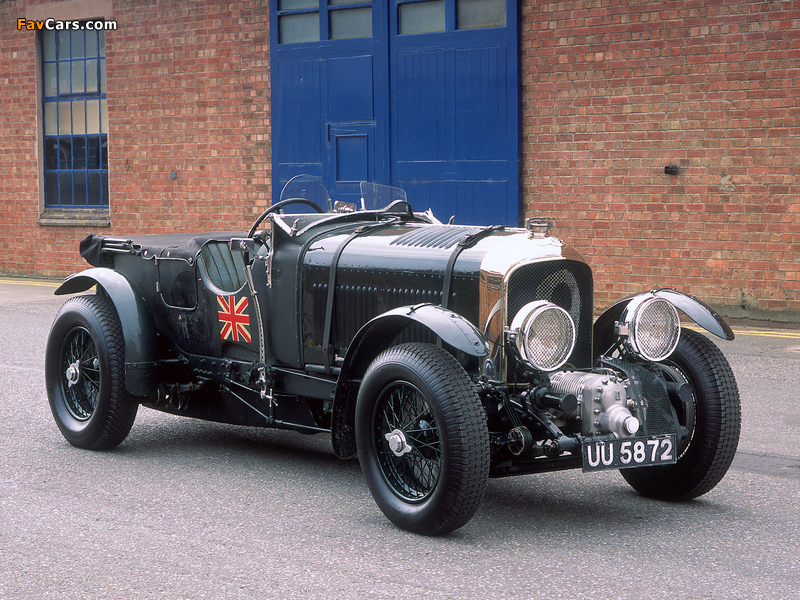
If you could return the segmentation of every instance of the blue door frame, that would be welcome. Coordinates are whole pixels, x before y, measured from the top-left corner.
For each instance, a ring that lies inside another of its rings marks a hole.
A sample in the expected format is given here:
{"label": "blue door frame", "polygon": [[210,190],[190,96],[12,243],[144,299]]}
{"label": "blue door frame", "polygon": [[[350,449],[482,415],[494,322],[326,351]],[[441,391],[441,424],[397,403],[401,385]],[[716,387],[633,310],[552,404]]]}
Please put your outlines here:
{"label": "blue door frame", "polygon": [[[278,0],[270,0],[272,103],[273,193],[277,198],[284,183],[294,175],[308,173],[321,178],[335,200],[353,201],[358,195],[357,177],[404,188],[416,211],[431,208],[442,221],[455,214],[457,224],[520,224],[519,138],[519,2],[507,0],[505,26],[457,31],[454,0],[447,0],[445,31],[415,34],[398,34],[398,5],[413,3],[417,0],[376,0],[355,6],[372,5],[372,37],[327,41],[330,13],[342,7],[321,0],[318,8],[278,11]],[[319,15],[319,41],[280,44],[280,18],[297,14]],[[284,6],[311,4],[295,2]]]}

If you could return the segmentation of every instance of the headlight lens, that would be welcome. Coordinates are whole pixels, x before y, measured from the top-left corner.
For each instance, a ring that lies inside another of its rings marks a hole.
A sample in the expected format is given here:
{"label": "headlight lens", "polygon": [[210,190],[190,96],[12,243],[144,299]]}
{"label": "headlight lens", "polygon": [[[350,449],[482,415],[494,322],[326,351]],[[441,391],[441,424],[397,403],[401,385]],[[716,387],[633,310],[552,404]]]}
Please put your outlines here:
{"label": "headlight lens", "polygon": [[653,362],[657,362],[665,359],[674,351],[680,336],[680,320],[676,309],[669,301],[649,295],[633,299],[622,313],[619,323],[619,330],[623,338],[623,344],[627,350],[639,358]]}
{"label": "headlight lens", "polygon": [[544,371],[552,371],[563,365],[572,353],[575,342],[575,326],[569,313],[562,308],[548,301],[535,301],[526,305],[515,315],[510,328],[515,337],[514,343],[521,358],[535,368]]}

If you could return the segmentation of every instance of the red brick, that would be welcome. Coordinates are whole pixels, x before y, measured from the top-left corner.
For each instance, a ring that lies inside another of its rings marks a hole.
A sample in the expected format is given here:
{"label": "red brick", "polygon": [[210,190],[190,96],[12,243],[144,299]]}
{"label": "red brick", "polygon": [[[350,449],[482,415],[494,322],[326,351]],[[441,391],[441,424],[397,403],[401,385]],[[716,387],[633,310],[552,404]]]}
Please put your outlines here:
{"label": "red brick", "polygon": [[[796,292],[800,238],[800,189],[796,169],[800,152],[800,111],[797,107],[800,49],[800,11],[780,3],[754,3],[743,0],[692,0],[664,3],[594,0],[555,3],[521,0],[521,168],[524,215],[548,215],[558,223],[558,235],[577,248],[594,266],[598,306],[627,294],[671,283],[717,307],[737,306],[739,292],[746,292],[762,307],[800,311],[800,301],[785,299]],[[63,275],[82,266],[75,250],[78,239],[91,232],[122,234],[209,229],[224,219],[226,227],[245,227],[271,197],[270,57],[267,1],[232,3],[220,0],[166,1],[157,4],[114,0],[114,16],[122,27],[107,38],[111,211],[110,229],[38,226],[38,160],[36,155],[35,36],[15,30],[14,19],[39,0],[5,2],[0,13],[0,138],[4,150],[0,157],[0,271],[7,274]],[[678,164],[682,175],[673,178],[662,173],[666,164]]]}
{"label": "red brick", "polygon": [[[150,6],[132,0],[113,2],[114,16],[121,28],[106,35],[107,58],[109,143],[110,228],[39,226],[35,125],[22,128],[0,127],[0,168],[7,175],[0,179],[0,248],[14,246],[15,253],[5,252],[0,260],[0,273],[59,277],[84,266],[77,252],[77,242],[88,233],[125,234],[217,229],[223,221],[226,228],[245,228],[270,196],[271,166],[269,115],[269,35],[267,1],[256,0],[234,3],[212,0],[188,2],[169,1]],[[0,88],[0,122],[36,124],[35,35],[4,21],[9,16],[24,15],[30,0],[5,3],[0,14],[0,57],[14,57],[15,76]],[[14,174],[24,167],[23,184]],[[177,171],[178,180],[169,180],[170,171]],[[10,210],[25,206],[26,211]]]}
{"label": "red brick", "polygon": [[[787,280],[798,254],[787,247],[800,245],[800,208],[795,168],[800,152],[796,91],[799,76],[795,65],[800,54],[800,14],[789,16],[781,3],[759,3],[757,13],[749,1],[694,1],[664,5],[596,0],[559,3],[558,13],[547,12],[548,3],[523,2],[523,29],[557,19],[556,34],[564,40],[558,52],[584,55],[587,60],[563,66],[550,59],[553,49],[527,42],[522,49],[523,105],[537,108],[524,114],[523,130],[537,148],[523,158],[523,196],[533,209],[539,200],[555,208],[548,213],[560,223],[559,235],[577,248],[596,268],[597,305],[612,303],[620,292],[630,293],[670,283],[717,306],[736,306],[741,290],[754,297],[762,308],[772,300],[784,302],[780,283]],[[536,137],[536,132],[563,122],[582,133],[595,152],[582,157],[574,136]],[[561,89],[557,113],[542,102],[549,97],[550,86],[568,73],[574,81],[589,82],[589,96],[576,86]],[[581,227],[574,226],[580,209],[562,199],[586,196],[604,199],[611,191],[614,200],[581,217]],[[583,30],[554,15],[580,10],[590,14],[620,17],[613,21],[597,18]],[[637,277],[618,278],[632,259],[611,250],[635,249]],[[586,237],[585,219],[594,219],[591,229],[609,233],[611,238]],[[662,167],[671,163],[681,166],[680,177],[665,177]],[[541,172],[547,168],[547,189],[540,187]]]}

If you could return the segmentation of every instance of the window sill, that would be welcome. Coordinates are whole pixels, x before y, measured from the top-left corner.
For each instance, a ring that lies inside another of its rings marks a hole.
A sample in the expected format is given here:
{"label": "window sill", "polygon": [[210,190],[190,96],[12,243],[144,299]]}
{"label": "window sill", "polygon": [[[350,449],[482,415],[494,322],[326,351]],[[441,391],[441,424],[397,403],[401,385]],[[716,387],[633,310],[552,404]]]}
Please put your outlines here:
{"label": "window sill", "polygon": [[83,209],[47,208],[40,216],[37,223],[41,226],[71,226],[110,227],[111,223],[110,218],[110,212],[108,208],[88,209]]}

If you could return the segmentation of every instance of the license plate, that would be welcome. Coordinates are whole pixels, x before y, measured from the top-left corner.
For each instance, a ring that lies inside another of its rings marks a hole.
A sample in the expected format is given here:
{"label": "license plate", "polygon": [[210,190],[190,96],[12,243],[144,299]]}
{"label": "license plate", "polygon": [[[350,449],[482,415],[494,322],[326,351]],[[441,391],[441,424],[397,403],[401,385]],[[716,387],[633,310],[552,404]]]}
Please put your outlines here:
{"label": "license plate", "polygon": [[582,445],[583,465],[583,472],[592,471],[675,464],[677,459],[676,452],[676,434],[667,434],[652,436],[615,439],[603,441],[584,440]]}

